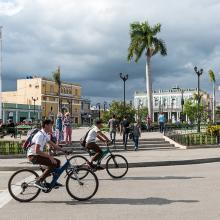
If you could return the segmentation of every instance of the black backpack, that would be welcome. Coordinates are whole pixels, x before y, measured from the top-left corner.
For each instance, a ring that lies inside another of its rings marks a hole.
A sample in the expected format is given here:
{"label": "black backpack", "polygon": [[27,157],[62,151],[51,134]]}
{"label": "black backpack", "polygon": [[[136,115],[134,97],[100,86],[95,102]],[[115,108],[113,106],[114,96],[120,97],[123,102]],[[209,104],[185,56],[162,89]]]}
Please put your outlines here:
{"label": "black backpack", "polygon": [[86,139],[88,135],[91,130],[91,128],[80,140],[80,144],[82,147],[86,147]]}

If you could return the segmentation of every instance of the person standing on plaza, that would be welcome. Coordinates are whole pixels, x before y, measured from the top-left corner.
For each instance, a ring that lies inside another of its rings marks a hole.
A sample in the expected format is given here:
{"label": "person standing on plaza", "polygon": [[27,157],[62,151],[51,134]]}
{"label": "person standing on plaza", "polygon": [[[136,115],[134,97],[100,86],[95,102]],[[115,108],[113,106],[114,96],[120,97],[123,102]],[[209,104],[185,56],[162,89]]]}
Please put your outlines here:
{"label": "person standing on plaza", "polygon": [[146,120],[147,130],[149,132],[151,128],[152,120],[150,116],[148,115]]}
{"label": "person standing on plaza", "polygon": [[133,137],[134,147],[135,147],[134,150],[137,151],[139,146],[139,139],[141,136],[141,124],[139,120],[137,120],[137,122],[132,126],[131,131],[133,132],[131,132]]}
{"label": "person standing on plaza", "polygon": [[64,133],[65,139],[64,137],[66,144],[69,144],[70,145],[72,141],[72,120],[70,116],[70,114],[68,111],[65,115],[64,122],[63,120],[64,128]]}
{"label": "person standing on plaza", "polygon": [[164,131],[165,121],[166,121],[165,116],[163,112],[160,112],[159,117],[158,115],[159,128],[161,133],[165,132]]}
{"label": "person standing on plaza", "polygon": [[127,116],[124,116],[124,118],[121,123],[120,134],[123,134],[123,143],[125,150],[127,149],[127,145],[128,137],[130,129],[130,123],[127,118]]}
{"label": "person standing on plaza", "polygon": [[115,115],[114,114],[110,120],[109,119],[108,125],[110,134],[110,138],[112,142],[112,143],[115,147],[116,136],[116,132],[118,127],[118,122]]}
{"label": "person standing on plaza", "polygon": [[57,115],[56,123],[55,128],[56,128],[56,132],[57,144],[60,144],[63,139],[63,126],[62,113],[59,112]]}

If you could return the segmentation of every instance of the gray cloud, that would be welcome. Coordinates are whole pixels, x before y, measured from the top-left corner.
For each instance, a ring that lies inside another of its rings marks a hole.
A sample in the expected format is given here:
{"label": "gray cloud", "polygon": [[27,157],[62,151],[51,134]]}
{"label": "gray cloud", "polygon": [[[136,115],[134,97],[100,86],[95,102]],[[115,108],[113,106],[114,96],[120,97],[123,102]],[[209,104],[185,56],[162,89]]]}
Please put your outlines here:
{"label": "gray cloud", "polygon": [[[83,88],[83,95],[91,96],[94,101],[103,99],[120,99],[122,95],[122,83],[118,74],[121,72],[130,74],[127,83],[127,97],[131,100],[135,90],[145,90],[145,58],[143,57],[138,64],[132,63],[128,64],[126,59],[129,42],[129,23],[136,21],[143,21],[148,20],[152,25],[158,22],[162,23],[162,32],[158,35],[166,41],[168,49],[168,57],[155,56],[152,60],[153,76],[153,89],[164,88],[169,88],[177,84],[182,87],[196,87],[196,79],[193,69],[194,65],[204,68],[205,72],[202,78],[202,88],[211,91],[211,85],[208,80],[207,72],[209,68],[213,68],[216,72],[220,72],[220,50],[219,41],[220,33],[219,0],[186,0],[181,2],[173,0],[164,1],[160,0],[151,1],[147,0],[113,0],[109,1],[105,0],[82,1],[74,0],[58,0],[50,1],[38,0],[34,1],[22,0],[15,1],[0,1],[0,17],[4,30],[3,36],[4,44],[4,78],[3,89],[11,89],[15,84],[15,79],[29,75],[46,75],[50,76],[52,71],[60,64],[63,79],[81,83]],[[219,81],[219,73],[216,80]],[[95,97],[106,97],[104,98],[93,98]]]}

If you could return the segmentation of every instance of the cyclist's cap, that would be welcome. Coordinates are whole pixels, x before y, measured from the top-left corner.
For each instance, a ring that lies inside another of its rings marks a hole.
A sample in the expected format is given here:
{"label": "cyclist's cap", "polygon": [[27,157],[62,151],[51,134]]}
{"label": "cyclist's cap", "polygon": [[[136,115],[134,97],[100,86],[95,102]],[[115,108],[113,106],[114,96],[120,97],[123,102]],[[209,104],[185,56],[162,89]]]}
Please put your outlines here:
{"label": "cyclist's cap", "polygon": [[104,122],[100,119],[96,119],[94,124],[97,125],[102,124]]}

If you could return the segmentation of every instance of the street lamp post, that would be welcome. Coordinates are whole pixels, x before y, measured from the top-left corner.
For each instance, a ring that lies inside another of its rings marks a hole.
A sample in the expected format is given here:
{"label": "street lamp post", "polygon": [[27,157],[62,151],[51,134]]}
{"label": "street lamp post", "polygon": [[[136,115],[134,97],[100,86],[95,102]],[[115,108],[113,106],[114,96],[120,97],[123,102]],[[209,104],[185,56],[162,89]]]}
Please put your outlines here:
{"label": "street lamp post", "polygon": [[197,108],[197,121],[198,125],[197,130],[198,134],[200,131],[200,109],[199,111],[201,97],[200,96],[200,76],[202,75],[203,71],[203,69],[198,70],[198,69],[195,65],[194,70],[198,77],[198,95],[197,93],[198,97],[197,98],[198,100],[197,105],[198,103]]}
{"label": "street lamp post", "polygon": [[38,97],[36,98],[32,97],[32,99],[34,103],[34,122],[36,119],[36,113],[35,104],[38,99]]}
{"label": "street lamp post", "polygon": [[183,119],[184,114],[183,113],[184,99],[183,95],[184,91],[182,88],[181,93],[181,120],[182,124],[184,120],[183,121],[184,117]]}
{"label": "street lamp post", "polygon": [[124,74],[120,73],[120,78],[123,80],[124,84],[124,109],[125,107],[125,102],[126,104],[125,99],[125,84],[128,79],[128,74],[127,74],[123,76],[123,75]]}

